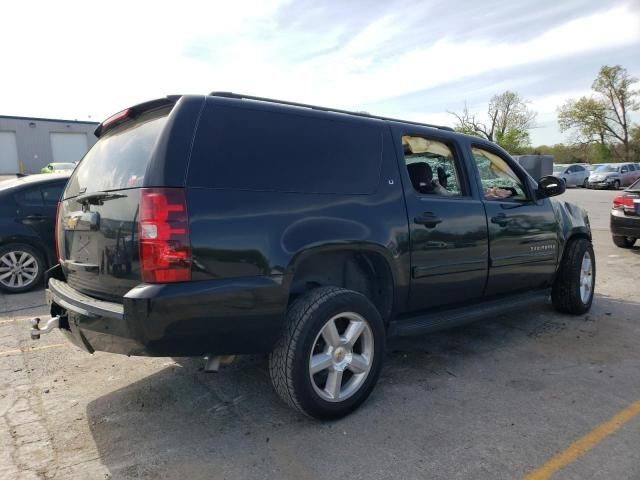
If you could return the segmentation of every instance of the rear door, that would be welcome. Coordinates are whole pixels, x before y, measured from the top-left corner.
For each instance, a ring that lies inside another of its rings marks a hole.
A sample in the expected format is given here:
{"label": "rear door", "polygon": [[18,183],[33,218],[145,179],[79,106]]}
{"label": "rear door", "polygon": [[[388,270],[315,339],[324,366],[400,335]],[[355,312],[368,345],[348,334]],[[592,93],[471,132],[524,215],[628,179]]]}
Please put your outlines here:
{"label": "rear door", "polygon": [[140,188],[144,186],[147,169],[157,148],[171,111],[171,104],[140,112],[123,119],[120,124],[106,131],[78,165],[68,183],[61,206],[57,233],[60,246],[61,264],[69,285],[78,290],[94,297],[117,301],[129,290],[141,282],[139,267],[138,236],[138,217]]}
{"label": "rear door", "polygon": [[588,172],[587,171],[583,166],[579,165],[575,165],[574,168],[575,168],[576,182],[575,182],[577,186],[584,186],[585,184],[585,180],[586,180],[588,176]]}
{"label": "rear door", "polygon": [[[23,188],[15,194],[15,199],[18,207],[17,214],[17,220],[21,223],[30,228],[42,241],[44,246],[49,249],[49,254],[55,249],[54,232],[54,225],[56,210],[56,204],[45,203],[43,197],[41,185],[37,184],[33,184]],[[59,187],[59,193],[61,193],[64,187],[64,182]]]}
{"label": "rear door", "polygon": [[488,297],[545,286],[552,280],[556,267],[558,247],[557,222],[549,199],[536,200],[531,189],[531,181],[512,159],[498,150],[485,145],[472,146],[471,154],[477,166],[478,174],[484,194],[484,206],[488,220],[490,260],[488,281],[485,293]]}
{"label": "rear door", "polygon": [[446,306],[475,300],[481,297],[485,286],[488,264],[488,244],[486,219],[482,202],[472,196],[461,153],[462,149],[457,143],[435,133],[423,134],[406,131],[398,134],[397,144],[402,146],[399,156],[404,187],[410,231],[411,267],[410,309],[415,310]]}

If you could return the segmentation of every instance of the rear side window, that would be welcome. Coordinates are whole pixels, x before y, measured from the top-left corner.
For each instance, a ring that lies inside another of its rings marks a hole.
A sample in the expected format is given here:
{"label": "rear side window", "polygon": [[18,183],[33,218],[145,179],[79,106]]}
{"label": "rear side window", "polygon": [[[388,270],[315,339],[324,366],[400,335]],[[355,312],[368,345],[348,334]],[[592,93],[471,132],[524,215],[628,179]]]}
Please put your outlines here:
{"label": "rear side window", "polygon": [[100,138],[85,156],[75,170],[70,180],[65,195],[65,199],[85,193],[123,189],[142,186],[146,169],[150,161],[154,146],[166,122],[170,109],[166,108],[143,113],[134,121],[115,127]]}
{"label": "rear side window", "polygon": [[61,198],[65,185],[61,183],[45,186],[41,188],[43,200],[46,205],[56,205]]}
{"label": "rear side window", "polygon": [[189,169],[189,186],[201,187],[310,193],[366,194],[374,191],[379,181],[382,153],[382,134],[379,126],[363,121],[350,121],[268,111],[208,105],[200,122]]}
{"label": "rear side window", "polygon": [[18,202],[22,205],[39,206],[43,205],[43,200],[40,188],[38,187],[31,187],[22,190],[16,194],[16,198]]}

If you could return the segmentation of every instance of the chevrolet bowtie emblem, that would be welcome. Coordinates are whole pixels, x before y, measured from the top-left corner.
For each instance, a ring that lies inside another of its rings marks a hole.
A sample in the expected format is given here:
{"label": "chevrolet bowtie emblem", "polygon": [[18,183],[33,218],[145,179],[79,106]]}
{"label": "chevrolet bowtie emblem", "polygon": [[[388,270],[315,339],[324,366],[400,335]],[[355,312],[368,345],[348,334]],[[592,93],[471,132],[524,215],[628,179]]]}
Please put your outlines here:
{"label": "chevrolet bowtie emblem", "polygon": [[75,216],[68,216],[65,223],[65,228],[69,230],[73,230],[77,226],[79,218]]}

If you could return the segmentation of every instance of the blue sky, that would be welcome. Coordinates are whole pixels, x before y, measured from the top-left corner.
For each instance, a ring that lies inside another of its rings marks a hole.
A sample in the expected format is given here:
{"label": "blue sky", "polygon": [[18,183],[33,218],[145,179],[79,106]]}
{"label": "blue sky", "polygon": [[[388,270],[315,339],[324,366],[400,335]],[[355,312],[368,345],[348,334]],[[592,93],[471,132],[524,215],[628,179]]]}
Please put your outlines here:
{"label": "blue sky", "polygon": [[101,5],[73,0],[66,2],[11,2],[4,6],[0,42],[3,46],[0,82],[0,114],[100,120],[123,108],[148,99],[175,93],[206,93],[213,90],[225,90],[357,110],[420,121],[453,124],[447,110],[460,110],[466,101],[472,111],[483,112],[491,95],[509,89],[520,92],[538,113],[538,127],[531,132],[533,144],[561,142],[566,139],[557,129],[556,108],[567,99],[587,94],[601,64],[620,64],[640,78],[640,4],[637,0],[579,1],[574,0],[500,1],[444,0],[422,1],[342,1],[278,0],[218,2],[113,1]]}

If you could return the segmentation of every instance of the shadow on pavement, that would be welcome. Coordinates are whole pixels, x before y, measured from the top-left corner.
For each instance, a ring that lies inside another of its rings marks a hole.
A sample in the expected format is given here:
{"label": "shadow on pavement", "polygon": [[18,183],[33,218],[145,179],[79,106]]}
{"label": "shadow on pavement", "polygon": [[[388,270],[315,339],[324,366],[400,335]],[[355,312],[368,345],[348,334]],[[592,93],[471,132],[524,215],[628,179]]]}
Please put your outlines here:
{"label": "shadow on pavement", "polygon": [[[574,333],[587,325],[618,318],[622,321],[627,313],[640,305],[598,296],[590,314],[576,317],[555,314],[550,307],[523,316],[503,317],[427,336],[396,339],[389,342],[385,366],[378,385],[371,397],[359,411],[341,421],[322,423],[306,419],[283,404],[271,389],[265,356],[245,356],[216,373],[203,373],[201,359],[177,359],[176,365],[93,401],[86,407],[90,426],[101,460],[115,478],[182,478],[191,480],[203,478],[327,478],[327,462],[332,463],[331,476],[355,476],[359,478],[410,478],[423,468],[428,472],[437,465],[420,463],[430,448],[432,456],[444,455],[447,435],[453,443],[459,442],[456,435],[469,435],[449,426],[449,414],[476,421],[478,416],[466,409],[455,411],[453,398],[463,389],[465,397],[476,398],[471,388],[488,388],[482,377],[474,381],[474,368],[516,370],[524,380],[513,384],[537,389],[550,388],[542,382],[527,379],[527,354],[545,342],[571,342],[577,350],[560,348],[554,343],[546,347],[560,356],[588,355],[589,343],[577,343]],[[496,362],[500,357],[523,357],[519,366]],[[507,399],[513,409],[525,409],[524,405]],[[515,373],[507,371],[504,382],[510,381]],[[481,396],[476,411],[484,407]],[[507,394],[503,390],[494,393],[497,397]],[[566,329],[572,330],[571,335],[562,336]],[[131,358],[131,368],[135,368],[135,359]]]}

